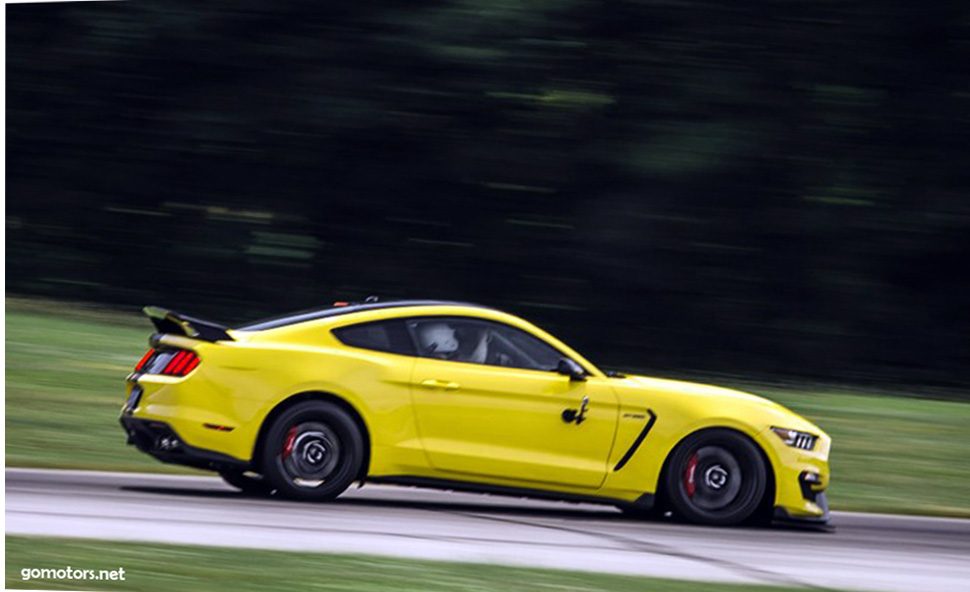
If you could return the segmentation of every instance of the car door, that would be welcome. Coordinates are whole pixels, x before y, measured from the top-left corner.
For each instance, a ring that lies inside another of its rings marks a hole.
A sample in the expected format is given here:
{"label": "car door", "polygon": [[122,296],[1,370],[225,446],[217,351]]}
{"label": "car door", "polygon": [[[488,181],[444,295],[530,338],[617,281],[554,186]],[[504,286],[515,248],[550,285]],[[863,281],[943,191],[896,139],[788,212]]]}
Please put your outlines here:
{"label": "car door", "polygon": [[[511,325],[467,317],[415,317],[406,322],[420,350],[412,375],[412,399],[420,439],[435,469],[461,475],[486,477],[596,489],[603,483],[617,422],[617,401],[613,390],[600,378],[591,376],[584,380],[573,380],[555,370],[563,354],[539,338]],[[579,420],[565,421],[563,412],[570,409]]]}

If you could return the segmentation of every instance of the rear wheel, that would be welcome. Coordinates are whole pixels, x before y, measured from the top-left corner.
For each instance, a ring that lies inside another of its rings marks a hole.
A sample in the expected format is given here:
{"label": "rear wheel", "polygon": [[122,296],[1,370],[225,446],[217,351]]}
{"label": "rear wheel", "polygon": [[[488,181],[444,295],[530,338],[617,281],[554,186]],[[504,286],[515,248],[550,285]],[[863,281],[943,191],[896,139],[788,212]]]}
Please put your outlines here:
{"label": "rear wheel", "polygon": [[676,447],[669,461],[664,483],[666,496],[676,513],[691,522],[713,525],[733,525],[747,520],[758,508],[765,493],[767,481],[765,464],[755,444],[736,432],[724,429],[710,429],[690,435]]}
{"label": "rear wheel", "polygon": [[358,477],[363,460],[363,439],[357,424],[345,410],[333,403],[312,401],[298,404],[283,412],[270,426],[263,444],[262,464],[264,478],[281,495],[294,499],[313,501],[324,501],[336,498]]}

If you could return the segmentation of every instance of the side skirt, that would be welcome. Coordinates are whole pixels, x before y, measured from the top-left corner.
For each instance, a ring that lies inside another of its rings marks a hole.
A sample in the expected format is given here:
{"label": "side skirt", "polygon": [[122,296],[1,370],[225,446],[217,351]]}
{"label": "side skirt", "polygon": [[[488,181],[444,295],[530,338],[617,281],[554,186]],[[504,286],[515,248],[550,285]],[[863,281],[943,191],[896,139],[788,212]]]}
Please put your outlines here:
{"label": "side skirt", "polygon": [[370,477],[366,479],[367,483],[395,485],[504,496],[562,501],[573,503],[586,503],[617,506],[623,508],[633,508],[648,510],[653,506],[654,494],[644,494],[634,502],[618,499],[600,496],[554,492],[546,490],[492,485],[454,480],[412,476],[387,476],[385,477]]}

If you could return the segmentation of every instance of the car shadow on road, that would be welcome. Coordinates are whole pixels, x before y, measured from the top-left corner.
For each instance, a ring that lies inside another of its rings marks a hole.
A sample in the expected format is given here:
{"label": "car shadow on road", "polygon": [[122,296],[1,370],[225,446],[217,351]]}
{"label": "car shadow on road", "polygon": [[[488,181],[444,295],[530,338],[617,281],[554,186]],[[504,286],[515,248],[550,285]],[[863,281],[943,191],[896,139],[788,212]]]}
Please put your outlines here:
{"label": "car shadow on road", "polygon": [[250,498],[251,499],[258,499],[258,496],[250,496],[234,490],[210,489],[183,487],[147,486],[136,486],[120,486],[119,490],[128,492],[143,493],[157,495],[164,495],[199,498],[211,498],[234,499],[238,500]]}
{"label": "car shadow on road", "polygon": [[585,520],[633,520],[616,509],[605,506],[601,508],[571,508],[563,501],[563,507],[556,507],[552,501],[549,506],[536,506],[527,501],[522,505],[516,505],[513,500],[481,503],[437,500],[413,500],[362,498],[339,498],[332,503],[344,506],[351,506],[381,508],[396,508],[465,514],[481,514]]}
{"label": "car shadow on road", "polygon": [[[548,518],[574,520],[578,522],[615,522],[674,525],[687,528],[712,528],[693,524],[675,518],[670,513],[645,516],[631,516],[609,506],[596,507],[590,504],[584,504],[586,508],[570,508],[568,502],[561,502],[565,507],[559,508],[553,506],[556,502],[550,502],[550,507],[537,507],[530,504],[535,502],[530,498],[522,498],[527,505],[516,506],[514,501],[502,502],[497,500],[493,503],[456,502],[433,500],[415,500],[360,498],[338,498],[332,504],[382,508],[402,508],[441,512],[445,513],[502,516],[526,518]],[[833,529],[812,524],[775,521],[770,524],[748,524],[732,527],[749,530],[791,530],[811,532],[829,532]],[[517,498],[504,498],[512,501]]]}
{"label": "car shadow on road", "polygon": [[539,507],[530,504],[518,506],[514,505],[514,501],[493,503],[456,502],[440,500],[416,500],[342,497],[325,504],[287,499],[273,495],[256,495],[225,489],[154,486],[121,486],[122,491],[159,495],[183,497],[268,502],[273,505],[292,506],[334,505],[341,507],[351,507],[394,508],[459,513],[501,514],[510,515],[591,520],[630,520],[618,510],[614,510],[605,505],[602,509],[590,509],[570,508],[565,501],[562,508],[556,507],[552,501],[548,507]]}
{"label": "car shadow on road", "polygon": [[[578,523],[602,522],[676,525],[688,528],[706,528],[679,521],[668,515],[634,518],[608,506],[598,507],[588,504],[583,507],[571,507],[570,502],[542,502],[544,506],[537,506],[535,500],[524,498],[522,505],[516,505],[515,500],[520,498],[504,498],[497,496],[483,496],[489,501],[482,503],[463,501],[371,498],[347,496],[324,504],[315,504],[321,506],[352,507],[382,509],[418,510],[448,514],[464,514],[512,520],[549,519],[574,521]],[[122,486],[121,490],[146,494],[196,498],[220,499],[228,501],[250,501],[264,503],[269,507],[304,507],[316,505],[312,502],[291,500],[271,495],[256,495],[225,489],[152,486]],[[751,529],[794,530],[813,532],[823,532],[831,529],[821,529],[815,526],[775,522],[770,525],[747,525],[736,528]]]}

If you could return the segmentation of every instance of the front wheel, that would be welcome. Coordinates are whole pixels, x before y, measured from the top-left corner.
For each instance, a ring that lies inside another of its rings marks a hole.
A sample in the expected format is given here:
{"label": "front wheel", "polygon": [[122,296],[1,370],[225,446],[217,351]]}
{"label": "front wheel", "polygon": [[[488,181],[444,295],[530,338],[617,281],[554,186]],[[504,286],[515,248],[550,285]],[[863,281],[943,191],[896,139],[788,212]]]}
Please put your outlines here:
{"label": "front wheel", "polygon": [[767,487],[766,467],[760,452],[752,441],[736,432],[725,429],[712,429],[698,432],[687,437],[676,447],[669,461],[664,483],[666,496],[676,513],[693,523],[712,525],[734,525],[749,519],[759,507]]}
{"label": "front wheel", "polygon": [[267,433],[263,445],[262,463],[264,479],[281,495],[294,499],[309,501],[324,501],[336,498],[358,477],[363,461],[363,438],[357,424],[347,412],[333,403],[311,401],[294,405],[274,420]]}

